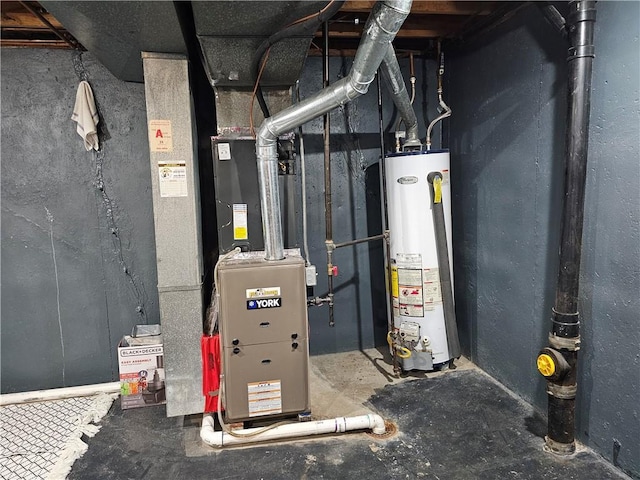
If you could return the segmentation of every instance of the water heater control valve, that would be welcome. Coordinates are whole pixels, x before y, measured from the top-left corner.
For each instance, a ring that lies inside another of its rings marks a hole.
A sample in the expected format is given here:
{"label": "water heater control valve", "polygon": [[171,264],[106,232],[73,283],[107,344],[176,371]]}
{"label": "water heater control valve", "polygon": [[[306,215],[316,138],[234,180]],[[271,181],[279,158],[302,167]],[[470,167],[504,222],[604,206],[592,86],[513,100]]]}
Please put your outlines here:
{"label": "water heater control valve", "polygon": [[419,344],[420,340],[420,325],[415,322],[411,322],[405,321],[401,323],[399,331],[401,339],[406,343],[413,343],[413,345]]}

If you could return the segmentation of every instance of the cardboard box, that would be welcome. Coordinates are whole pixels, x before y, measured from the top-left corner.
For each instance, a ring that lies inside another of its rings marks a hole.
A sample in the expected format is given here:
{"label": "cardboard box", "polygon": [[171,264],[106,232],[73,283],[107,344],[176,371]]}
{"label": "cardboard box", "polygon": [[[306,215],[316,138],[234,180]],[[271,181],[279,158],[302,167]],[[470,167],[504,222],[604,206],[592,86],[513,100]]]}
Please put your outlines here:
{"label": "cardboard box", "polygon": [[164,365],[162,335],[155,336],[135,337],[125,336],[120,342],[118,351],[121,403],[122,409],[128,409],[162,404],[166,403]]}

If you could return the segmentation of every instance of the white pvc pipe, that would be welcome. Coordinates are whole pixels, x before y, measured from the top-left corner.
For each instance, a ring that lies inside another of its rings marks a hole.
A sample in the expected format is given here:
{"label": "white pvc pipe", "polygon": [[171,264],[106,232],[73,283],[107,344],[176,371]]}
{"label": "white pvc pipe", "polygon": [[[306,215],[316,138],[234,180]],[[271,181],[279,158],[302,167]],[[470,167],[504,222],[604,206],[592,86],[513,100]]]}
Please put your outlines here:
{"label": "white pvc pipe", "polygon": [[222,431],[214,431],[214,418],[210,415],[204,415],[200,435],[204,443],[217,448],[228,446],[282,439],[333,433],[342,433],[347,431],[371,429],[374,434],[380,435],[385,433],[385,426],[384,421],[380,415],[369,414],[353,417],[340,417],[332,419],[307,422],[301,422],[282,425],[252,436],[246,436],[262,429],[257,428],[234,430],[234,432],[245,436],[237,437]]}
{"label": "white pvc pipe", "polygon": [[55,400],[75,397],[90,396],[105,393],[116,393],[120,391],[120,382],[112,382],[110,383],[96,384],[80,386],[59,388],[54,389],[23,392],[0,395],[0,406],[36,402]]}

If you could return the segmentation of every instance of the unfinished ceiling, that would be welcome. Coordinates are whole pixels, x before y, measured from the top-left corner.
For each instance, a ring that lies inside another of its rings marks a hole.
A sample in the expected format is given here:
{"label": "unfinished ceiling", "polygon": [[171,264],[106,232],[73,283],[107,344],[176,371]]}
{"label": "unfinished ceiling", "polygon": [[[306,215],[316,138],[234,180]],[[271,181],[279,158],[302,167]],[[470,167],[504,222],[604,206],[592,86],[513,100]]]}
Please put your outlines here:
{"label": "unfinished ceiling", "polygon": [[[235,46],[227,49],[229,57],[238,57],[237,47],[241,42],[257,43],[296,19],[315,12],[327,2],[296,1],[260,2],[196,1],[191,2],[137,1],[27,1],[2,1],[1,46],[6,47],[35,47],[81,49],[89,50],[119,79],[131,81],[142,81],[141,51],[187,54],[184,16],[185,6],[193,12],[192,19],[206,62],[222,64],[220,45]],[[462,1],[424,1],[416,0],[394,43],[396,51],[430,55],[434,53],[435,39],[466,40],[500,22],[528,2]],[[370,0],[347,0],[328,24],[330,54],[351,56],[355,53],[367,17],[375,2]],[[314,37],[296,45],[297,57],[321,54],[323,41],[321,27]],[[282,12],[278,15],[256,14],[258,8]],[[276,85],[278,72],[274,70],[263,78],[267,82],[273,76]],[[252,28],[260,31],[247,30],[247,20],[259,21]],[[269,31],[259,30],[261,17]],[[247,52],[252,51],[251,45],[247,45]],[[286,4],[285,11],[278,7]],[[215,48],[208,50],[209,43]]]}

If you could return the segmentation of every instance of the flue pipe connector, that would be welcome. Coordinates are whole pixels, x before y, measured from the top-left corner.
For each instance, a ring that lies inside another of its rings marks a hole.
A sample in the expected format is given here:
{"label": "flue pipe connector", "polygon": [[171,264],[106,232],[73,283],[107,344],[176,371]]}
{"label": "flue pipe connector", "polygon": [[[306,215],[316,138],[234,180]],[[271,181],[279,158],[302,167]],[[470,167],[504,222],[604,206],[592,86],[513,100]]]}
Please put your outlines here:
{"label": "flue pipe connector", "polygon": [[376,3],[367,21],[351,70],[347,76],[300,102],[264,120],[258,131],[256,141],[256,152],[261,201],[265,255],[266,260],[280,260],[284,258],[284,251],[277,168],[277,137],[366,93],[393,40],[411,9],[412,0],[387,0]]}
{"label": "flue pipe connector", "polygon": [[[381,72],[387,86],[392,94],[392,98],[400,116],[406,127],[406,139],[403,145],[405,149],[409,148],[413,150],[422,148],[422,144],[419,138],[418,125],[418,121],[408,93],[405,84],[393,46],[390,43],[381,66]],[[411,78],[415,81],[415,77]]]}

